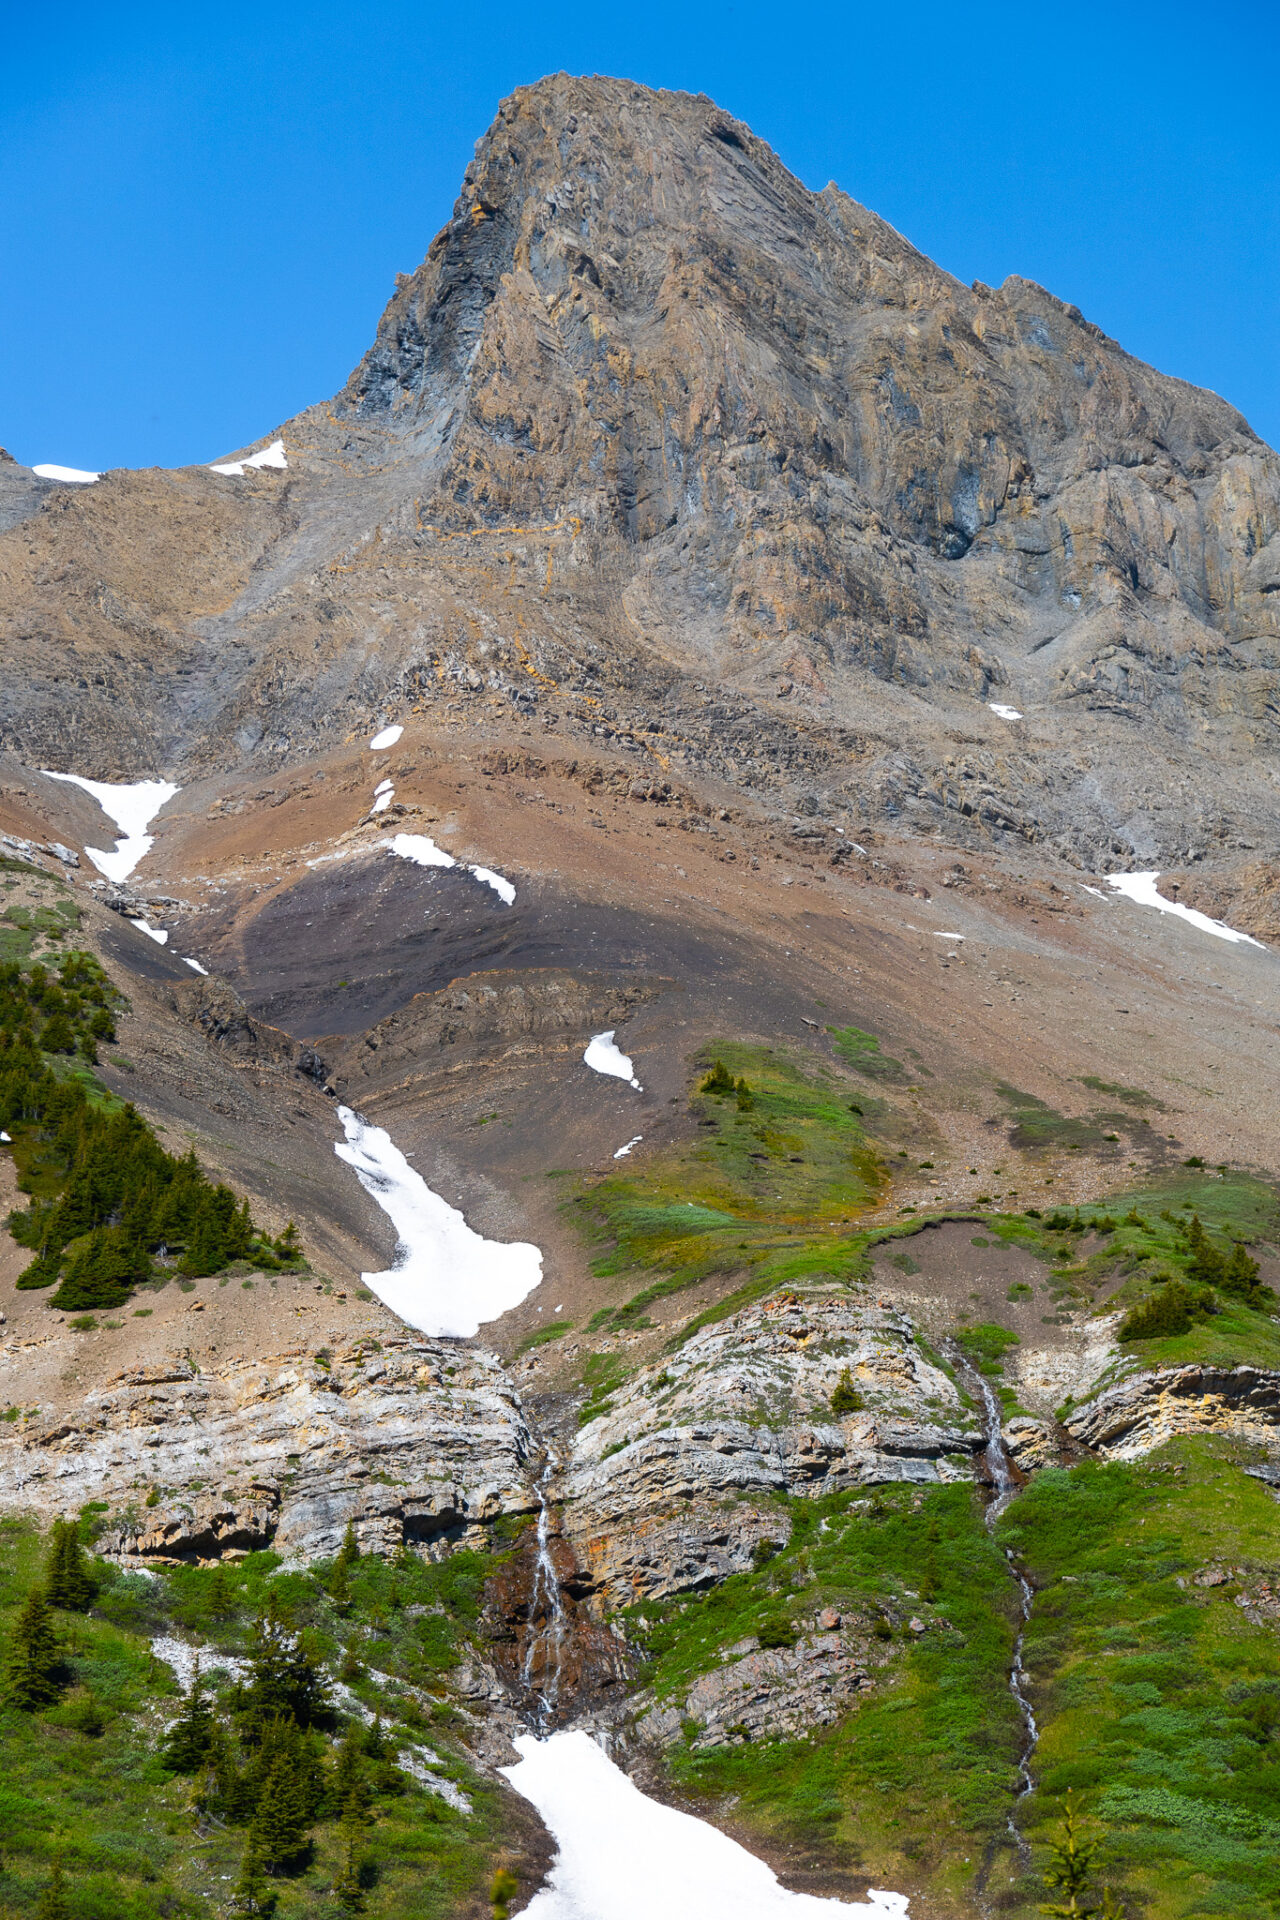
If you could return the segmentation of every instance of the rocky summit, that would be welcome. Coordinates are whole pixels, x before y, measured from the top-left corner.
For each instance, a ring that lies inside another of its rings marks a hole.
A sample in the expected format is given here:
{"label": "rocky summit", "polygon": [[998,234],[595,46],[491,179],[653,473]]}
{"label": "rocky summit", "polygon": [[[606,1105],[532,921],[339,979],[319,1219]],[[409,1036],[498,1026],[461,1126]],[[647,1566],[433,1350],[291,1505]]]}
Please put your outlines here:
{"label": "rocky summit", "polygon": [[[373,344],[340,391],[210,467],[56,480],[0,458],[0,1555],[6,1912],[148,1920],[209,1913],[625,1920],[697,1897],[697,1916],[905,1911],[916,1920],[1267,1913],[1279,1900],[1280,1198],[1277,1193],[1280,683],[1280,463],[1227,401],[1160,374],[1033,282],[962,286],[836,185],[810,193],[750,130],[705,98],[556,74],[504,101],[418,271],[399,275]],[[688,1850],[683,1892],[644,1878]]]}

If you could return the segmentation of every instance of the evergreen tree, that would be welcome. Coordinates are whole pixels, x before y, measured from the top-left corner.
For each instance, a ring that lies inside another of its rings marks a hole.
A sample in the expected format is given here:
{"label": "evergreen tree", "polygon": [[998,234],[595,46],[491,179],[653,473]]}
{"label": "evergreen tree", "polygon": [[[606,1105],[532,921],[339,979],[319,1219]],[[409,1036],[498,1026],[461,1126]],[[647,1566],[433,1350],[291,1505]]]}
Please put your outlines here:
{"label": "evergreen tree", "polygon": [[366,1905],[362,1874],[367,1817],[362,1807],[353,1799],[344,1807],[339,1832],[339,1843],[342,1865],[333,1889],[338,1904],[344,1913],[360,1913]]}
{"label": "evergreen tree", "polygon": [[264,1865],[276,1871],[297,1865],[308,1845],[308,1813],[304,1786],[291,1765],[286,1751],[280,1751],[273,1759],[260,1784],[249,1830],[256,1838]]}
{"label": "evergreen tree", "polygon": [[274,1594],[269,1594],[266,1609],[259,1615],[252,1632],[248,1681],[236,1688],[236,1708],[249,1734],[274,1719],[289,1719],[304,1728],[328,1717],[331,1711],[323,1674],[317,1660],[284,1612]]}
{"label": "evergreen tree", "polygon": [[367,1812],[371,1797],[364,1764],[362,1734],[353,1724],[347,1730],[336,1752],[326,1785],[324,1805],[331,1817],[344,1817],[347,1808],[354,1803],[362,1813]]}
{"label": "evergreen tree", "polygon": [[49,1605],[67,1611],[84,1612],[89,1605],[95,1589],[80,1543],[78,1529],[75,1523],[61,1519],[54,1522],[51,1540],[45,1589],[45,1596]]}
{"label": "evergreen tree", "polygon": [[62,1866],[60,1860],[55,1860],[49,1882],[43,1890],[36,1908],[36,1920],[70,1920],[70,1911],[64,1881]]}
{"label": "evergreen tree", "polygon": [[60,1658],[58,1644],[44,1594],[38,1589],[32,1589],[13,1628],[6,1660],[4,1695],[8,1703],[26,1710],[32,1710],[51,1703],[60,1691]]}
{"label": "evergreen tree", "polygon": [[161,1751],[164,1763],[175,1772],[182,1774],[197,1774],[205,1763],[214,1744],[215,1716],[204,1694],[204,1682],[197,1666],[190,1693],[181,1713],[168,1729]]}
{"label": "evergreen tree", "polygon": [[1093,1899],[1087,1889],[1095,1874],[1095,1864],[1100,1845],[1099,1840],[1086,1838],[1080,1831],[1080,1819],[1068,1788],[1065,1804],[1062,1837],[1049,1843],[1053,1860],[1044,1875],[1044,1885],[1058,1897],[1040,1906],[1039,1911],[1055,1920],[1096,1920],[1123,1920],[1123,1908],[1109,1889],[1104,1889],[1099,1899]]}
{"label": "evergreen tree", "polygon": [[1223,1290],[1244,1300],[1248,1305],[1264,1306],[1271,1297],[1271,1291],[1261,1285],[1259,1263],[1250,1256],[1242,1243],[1233,1244],[1220,1284]]}
{"label": "evergreen tree", "polygon": [[246,1840],[240,1875],[232,1895],[231,1906],[234,1913],[253,1916],[271,1916],[275,1911],[279,1900],[266,1875],[260,1845],[252,1827]]}

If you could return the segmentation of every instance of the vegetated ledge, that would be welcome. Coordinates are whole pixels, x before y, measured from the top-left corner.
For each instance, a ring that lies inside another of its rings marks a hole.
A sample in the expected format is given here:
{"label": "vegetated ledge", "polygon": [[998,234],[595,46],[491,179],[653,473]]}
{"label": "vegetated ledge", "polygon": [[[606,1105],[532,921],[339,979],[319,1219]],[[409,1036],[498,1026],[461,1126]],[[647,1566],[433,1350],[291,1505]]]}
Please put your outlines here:
{"label": "vegetated ledge", "polygon": [[1274,1450],[1280,1449],[1280,1371],[1245,1365],[1230,1367],[1191,1364],[1186,1366],[1158,1368],[1133,1374],[1111,1386],[1081,1406],[1061,1409],[1062,1422],[1073,1438],[1093,1450],[1121,1460],[1137,1459],[1176,1435],[1220,1433]]}

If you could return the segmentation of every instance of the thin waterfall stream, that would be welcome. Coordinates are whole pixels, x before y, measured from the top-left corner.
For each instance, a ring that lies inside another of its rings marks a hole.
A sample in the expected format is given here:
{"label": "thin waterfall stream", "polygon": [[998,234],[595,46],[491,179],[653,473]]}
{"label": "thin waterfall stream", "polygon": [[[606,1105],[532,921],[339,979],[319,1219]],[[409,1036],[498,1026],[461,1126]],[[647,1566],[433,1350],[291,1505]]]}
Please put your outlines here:
{"label": "thin waterfall stream", "polygon": [[[1007,1548],[1004,1555],[1020,1591],[1021,1621],[1015,1640],[1008,1684],[1023,1722],[1023,1739],[1018,1755],[1014,1803],[1005,1821],[1020,1862],[1026,1867],[1030,1862],[1030,1848],[1017,1822],[1018,1806],[1034,1789],[1031,1761],[1038,1743],[1039,1731],[1035,1715],[1026,1694],[1025,1639],[1034,1601],[1034,1589],[1012,1552]],[[988,1380],[952,1343],[948,1343],[949,1358],[983,1406],[986,1445],[983,1457],[995,1491],[984,1518],[991,1533],[1018,1489],[1018,1482],[1002,1437],[1002,1417],[999,1401]],[[978,1881],[984,1881],[990,1862],[986,1861]]]}
{"label": "thin waterfall stream", "polygon": [[566,1618],[560,1582],[550,1548],[550,1511],[546,1491],[555,1464],[550,1458],[535,1488],[539,1504],[534,1573],[527,1619],[527,1638],[522,1670],[523,1684],[532,1701],[532,1724],[537,1733],[544,1736],[557,1708],[561,1681]]}

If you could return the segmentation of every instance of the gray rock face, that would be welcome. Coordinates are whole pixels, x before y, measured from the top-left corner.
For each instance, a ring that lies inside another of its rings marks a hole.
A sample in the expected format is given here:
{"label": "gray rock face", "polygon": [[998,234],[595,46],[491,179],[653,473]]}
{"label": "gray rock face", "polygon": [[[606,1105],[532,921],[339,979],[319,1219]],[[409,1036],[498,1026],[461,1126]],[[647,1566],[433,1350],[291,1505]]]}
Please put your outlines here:
{"label": "gray rock face", "polygon": [[[608,1410],[580,1431],[560,1490],[565,1501],[565,1532],[596,1589],[614,1604],[701,1587],[748,1567],[761,1544],[786,1539],[790,1523],[767,1499],[772,1493],[811,1495],[888,1482],[930,1483],[972,1474],[972,1456],[983,1442],[949,1378],[926,1359],[903,1315],[858,1303],[850,1296],[786,1291],[698,1334],[673,1358],[644,1369],[619,1393]],[[831,1396],[846,1368],[864,1407],[837,1417],[831,1410]]]}
{"label": "gray rock face", "polygon": [[[0,1505],[50,1515],[77,1510],[86,1500],[105,1500],[123,1517],[105,1541],[106,1549],[130,1559],[208,1560],[269,1545],[292,1560],[307,1561],[335,1553],[350,1520],[363,1549],[391,1553],[404,1541],[423,1550],[484,1538],[484,1526],[501,1513],[526,1513],[535,1504],[523,1466],[532,1444],[519,1401],[494,1356],[452,1342],[407,1341],[352,1348],[324,1367],[298,1351],[200,1373],[188,1362],[127,1373],[87,1397],[75,1413],[47,1426],[0,1427]],[[146,1505],[151,1488],[165,1489],[159,1505]]]}
{"label": "gray rock face", "polygon": [[[1035,842],[1077,863],[1170,862],[1259,844],[1273,810],[1264,766],[1280,725],[1280,464],[1227,402],[1142,366],[1073,308],[1017,276],[998,289],[962,286],[835,186],[811,194],[748,129],[703,98],[559,74],[513,94],[478,147],[452,217],[390,301],[371,349],[337,398],[286,423],[287,472],[123,474],[41,499],[16,471],[0,487],[29,518],[0,554],[0,647],[12,671],[0,741],[38,762],[57,750],[91,772],[122,777],[161,764],[202,771],[330,743],[385,709],[448,707],[458,719],[537,714],[569,734],[664,738],[673,764],[760,793],[940,828],[961,841]],[[1027,718],[1012,724],[986,710],[995,695]]]}
{"label": "gray rock face", "polygon": [[1121,1459],[1138,1458],[1178,1434],[1225,1433],[1275,1449],[1280,1447],[1280,1373],[1248,1366],[1229,1369],[1189,1366],[1156,1370],[1130,1376],[1070,1413],[1064,1423],[1074,1438],[1094,1450]]}
{"label": "gray rock face", "polygon": [[647,1707],[641,1699],[637,1731],[642,1739],[667,1748],[684,1742],[687,1721],[697,1724],[688,1744],[694,1751],[744,1744],[752,1740],[795,1738],[818,1726],[831,1725],[873,1687],[872,1670],[886,1661],[885,1653],[872,1653],[872,1643],[835,1631],[803,1636],[793,1648],[761,1649],[754,1638],[723,1651],[724,1666],[698,1678],[683,1698]]}

